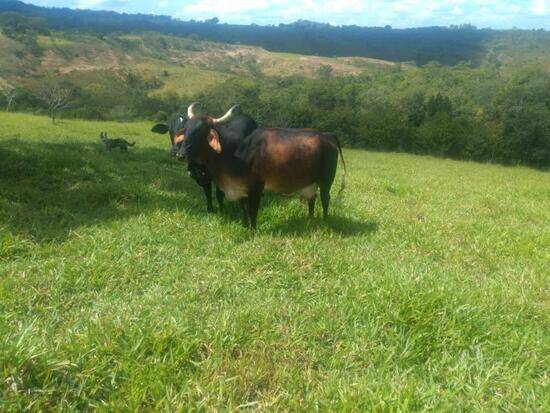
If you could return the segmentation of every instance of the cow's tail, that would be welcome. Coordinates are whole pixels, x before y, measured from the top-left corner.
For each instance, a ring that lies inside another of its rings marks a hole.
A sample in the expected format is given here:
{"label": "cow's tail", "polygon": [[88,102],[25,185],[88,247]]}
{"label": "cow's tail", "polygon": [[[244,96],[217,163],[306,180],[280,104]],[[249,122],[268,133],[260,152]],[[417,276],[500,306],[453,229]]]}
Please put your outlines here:
{"label": "cow's tail", "polygon": [[136,142],[132,142],[132,143],[129,142],[124,139],[122,139],[128,146],[132,147],[134,146]]}
{"label": "cow's tail", "polygon": [[334,136],[337,146],[342,163],[343,167],[343,171],[342,173],[340,189],[338,193],[338,196],[340,196],[344,190],[346,186],[346,180],[347,170],[345,161],[343,155],[342,149],[339,140],[336,136]]}

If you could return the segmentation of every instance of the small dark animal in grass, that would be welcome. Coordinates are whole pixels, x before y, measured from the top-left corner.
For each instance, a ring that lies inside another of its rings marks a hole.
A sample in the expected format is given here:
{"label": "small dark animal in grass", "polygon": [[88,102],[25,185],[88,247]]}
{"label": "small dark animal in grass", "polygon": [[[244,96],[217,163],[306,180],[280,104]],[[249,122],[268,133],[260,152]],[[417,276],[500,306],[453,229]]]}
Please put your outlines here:
{"label": "small dark animal in grass", "polygon": [[219,119],[204,115],[195,115],[192,104],[188,110],[189,119],[186,124],[186,132],[177,156],[182,157],[206,167],[217,185],[229,200],[241,200],[245,225],[255,228],[262,192],[266,190],[283,194],[298,193],[308,201],[309,216],[313,216],[316,196],[319,189],[324,219],[328,216],[330,190],[334,180],[339,156],[344,167],[341,190],[344,188],[346,169],[339,141],[335,135],[310,129],[257,128],[244,138],[235,143],[228,141],[222,132],[225,124],[233,117],[235,106]]}
{"label": "small dark animal in grass", "polygon": [[135,142],[131,143],[121,138],[112,139],[108,138],[107,133],[101,132],[100,137],[106,148],[110,151],[114,148],[118,148],[122,151],[127,151],[128,146],[129,147],[133,147],[135,144]]}

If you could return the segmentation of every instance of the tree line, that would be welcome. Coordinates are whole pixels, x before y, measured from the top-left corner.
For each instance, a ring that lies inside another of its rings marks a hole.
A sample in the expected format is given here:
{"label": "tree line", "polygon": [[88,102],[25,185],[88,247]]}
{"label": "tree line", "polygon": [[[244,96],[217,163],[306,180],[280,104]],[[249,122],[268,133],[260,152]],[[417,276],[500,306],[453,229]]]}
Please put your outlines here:
{"label": "tree line", "polygon": [[[98,75],[102,81],[87,90],[64,80],[45,80],[38,90],[17,89],[17,98],[10,105],[16,110],[51,113],[57,91],[63,91],[70,102],[63,101],[63,116],[80,118],[127,121],[141,119],[159,120],[181,111],[192,101],[198,101],[213,115],[221,114],[236,102],[262,125],[281,127],[311,127],[336,133],[347,146],[374,150],[399,151],[470,160],[525,164],[546,167],[550,166],[550,73],[539,66],[524,67],[506,74],[493,67],[474,69],[464,66],[444,68],[433,65],[414,70],[382,69],[357,76],[335,77],[320,73],[317,79],[309,79],[301,76],[283,77],[232,78],[222,84],[193,95],[185,95],[184,88],[159,96],[149,93],[159,86],[158,81],[145,78],[128,70]],[[6,105],[5,97],[0,96],[0,104]]]}
{"label": "tree line", "polygon": [[524,68],[508,76],[504,76],[494,68],[481,69],[428,67],[411,73],[397,70],[376,72],[354,77],[322,79],[271,79],[260,82],[238,79],[189,99],[204,102],[206,108],[220,114],[234,103],[240,103],[244,110],[256,118],[260,124],[281,127],[311,127],[336,133],[347,146],[386,151],[400,151],[469,160],[527,164],[542,167],[550,167],[550,74],[542,68],[536,66]]}

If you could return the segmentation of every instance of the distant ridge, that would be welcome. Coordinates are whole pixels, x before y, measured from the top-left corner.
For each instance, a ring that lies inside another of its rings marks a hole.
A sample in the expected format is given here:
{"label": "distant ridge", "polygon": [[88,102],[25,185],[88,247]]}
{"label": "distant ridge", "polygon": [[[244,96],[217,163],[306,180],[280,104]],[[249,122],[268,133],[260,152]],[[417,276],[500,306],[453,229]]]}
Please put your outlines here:
{"label": "distant ridge", "polygon": [[477,29],[469,24],[458,27],[434,27],[403,29],[394,29],[388,26],[382,27],[337,26],[303,20],[292,23],[266,26],[252,25],[219,24],[216,18],[202,22],[177,20],[167,16],[139,14],[127,14],[108,11],[77,10],[66,8],[50,8],[35,6],[15,0],[5,0],[0,3],[0,12],[16,12],[25,16],[42,19],[50,30],[60,30],[94,32],[106,34],[115,32],[124,33],[139,31],[151,31],[180,36],[190,36],[218,42],[260,46],[271,51],[287,52],[331,57],[352,56],[362,56],[398,62],[413,61],[420,65],[433,61],[448,65],[453,65],[463,61],[478,63],[484,54],[483,42],[500,32],[488,29]]}

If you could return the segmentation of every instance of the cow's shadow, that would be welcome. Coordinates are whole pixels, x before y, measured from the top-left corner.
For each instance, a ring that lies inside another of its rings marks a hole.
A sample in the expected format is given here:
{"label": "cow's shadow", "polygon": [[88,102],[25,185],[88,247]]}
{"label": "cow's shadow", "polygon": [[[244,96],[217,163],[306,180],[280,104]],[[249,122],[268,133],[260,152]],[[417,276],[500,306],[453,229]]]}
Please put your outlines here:
{"label": "cow's shadow", "polygon": [[[38,242],[46,241],[61,242],[72,232],[86,227],[142,214],[152,210],[185,210],[186,214],[207,217],[206,205],[202,189],[187,176],[186,165],[173,159],[166,150],[148,147],[133,148],[126,153],[117,151],[108,152],[98,143],[85,142],[39,143],[13,139],[0,142],[0,231]],[[339,215],[341,211],[336,207],[332,209],[331,215],[326,222],[320,218],[308,219],[306,206],[287,205],[296,199],[266,195],[262,202],[257,233],[268,233],[285,236],[297,236],[328,229],[343,236],[356,236],[376,232],[377,224],[372,221],[363,221]],[[220,214],[222,222],[242,223],[242,215],[239,202],[225,202],[225,213]]]}
{"label": "cow's shadow", "polygon": [[376,221],[368,220],[364,221],[340,215],[338,211],[333,211],[326,220],[319,217],[310,218],[305,215],[301,218],[293,217],[275,224],[269,227],[268,231],[275,235],[291,235],[295,236],[306,235],[310,233],[322,230],[327,230],[337,234],[343,237],[352,237],[372,234],[378,231],[378,225]]}
{"label": "cow's shadow", "polygon": [[[373,220],[362,220],[343,215],[339,205],[335,202],[331,204],[331,212],[326,220],[320,217],[321,211],[321,206],[317,205],[316,216],[312,218],[307,217],[307,207],[298,203],[294,197],[283,197],[266,193],[262,199],[258,220],[258,229],[254,232],[260,234],[265,233],[277,236],[301,236],[310,234],[317,231],[329,231],[344,237],[349,237],[373,234],[378,231],[378,223]],[[242,223],[242,211],[239,202],[226,202],[221,218],[226,223]],[[272,210],[281,210],[279,214],[273,212]]]}
{"label": "cow's shadow", "polygon": [[103,222],[125,218],[155,209],[174,210],[179,209],[194,214],[206,214],[206,208],[202,190],[186,175],[186,167],[169,156],[168,151],[154,148],[133,148],[126,153],[117,151],[108,152],[99,144],[87,142],[41,143],[13,139],[0,142],[0,233],[3,229],[14,235],[37,241],[63,241],[73,230]]}

